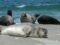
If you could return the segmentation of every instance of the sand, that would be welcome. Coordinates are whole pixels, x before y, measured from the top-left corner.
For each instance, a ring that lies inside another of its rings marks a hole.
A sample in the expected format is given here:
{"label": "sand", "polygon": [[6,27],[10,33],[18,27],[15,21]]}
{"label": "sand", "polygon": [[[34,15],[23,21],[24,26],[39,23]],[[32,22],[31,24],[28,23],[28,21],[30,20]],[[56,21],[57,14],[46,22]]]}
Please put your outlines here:
{"label": "sand", "polygon": [[[60,45],[60,25],[46,25],[40,24],[40,27],[46,28],[48,31],[48,38],[32,38],[30,37],[28,38],[16,37],[5,35],[0,35],[0,45]],[[1,27],[3,28],[1,29],[6,28],[7,28],[7,26],[0,26]]]}

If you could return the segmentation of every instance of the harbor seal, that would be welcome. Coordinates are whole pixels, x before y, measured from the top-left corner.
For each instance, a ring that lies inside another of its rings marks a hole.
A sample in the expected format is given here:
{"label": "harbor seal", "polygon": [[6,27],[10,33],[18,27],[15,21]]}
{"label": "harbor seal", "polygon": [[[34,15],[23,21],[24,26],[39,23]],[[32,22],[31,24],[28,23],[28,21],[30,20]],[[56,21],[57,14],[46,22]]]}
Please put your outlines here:
{"label": "harbor seal", "polygon": [[39,24],[60,24],[60,22],[56,19],[50,16],[45,15],[39,16],[41,15],[37,14],[35,16]]}
{"label": "harbor seal", "polygon": [[0,25],[2,25],[6,26],[14,24],[14,21],[12,15],[12,11],[10,10],[9,9],[6,16],[4,16],[0,17]]}
{"label": "harbor seal", "polygon": [[22,13],[20,19],[21,23],[29,22],[35,24],[35,17],[30,15],[26,13]]}
{"label": "harbor seal", "polygon": [[60,22],[56,19],[52,17],[48,16],[42,16],[38,19],[38,23],[41,24],[60,24]]}
{"label": "harbor seal", "polygon": [[47,37],[47,29],[43,28],[40,27],[35,25],[36,24],[29,24],[23,23],[25,24],[16,25],[8,26],[5,30],[4,28],[1,32],[1,34],[6,35],[18,36],[23,37],[37,37],[42,38],[40,37],[45,38]]}

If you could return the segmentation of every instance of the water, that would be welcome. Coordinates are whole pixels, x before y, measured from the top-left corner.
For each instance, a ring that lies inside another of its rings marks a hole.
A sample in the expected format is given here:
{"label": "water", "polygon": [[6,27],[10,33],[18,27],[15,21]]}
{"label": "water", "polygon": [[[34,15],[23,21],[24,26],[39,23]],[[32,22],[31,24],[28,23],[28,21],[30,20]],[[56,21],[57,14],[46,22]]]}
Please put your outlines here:
{"label": "water", "polygon": [[[3,3],[3,1],[2,0],[0,1],[1,3],[0,3],[0,16],[7,15],[7,11],[8,9],[12,9],[12,12],[13,12],[13,16],[15,19],[14,20],[16,23],[20,23],[20,15],[21,15],[21,13],[26,12],[26,13],[29,13],[30,15],[34,15],[35,13],[38,13],[42,15],[48,15],[53,17],[56,18],[57,20],[60,20],[60,3],[36,3],[35,1],[34,3],[29,2],[29,3],[26,3],[26,2],[21,2],[20,4],[19,2],[15,2],[15,3],[14,2],[11,2],[9,3],[7,2],[7,0],[5,0],[5,2]],[[18,18],[15,18],[15,17],[18,17]],[[2,1],[2,2],[1,1]],[[3,3],[3,4],[2,3]],[[18,4],[17,4],[18,3]]]}

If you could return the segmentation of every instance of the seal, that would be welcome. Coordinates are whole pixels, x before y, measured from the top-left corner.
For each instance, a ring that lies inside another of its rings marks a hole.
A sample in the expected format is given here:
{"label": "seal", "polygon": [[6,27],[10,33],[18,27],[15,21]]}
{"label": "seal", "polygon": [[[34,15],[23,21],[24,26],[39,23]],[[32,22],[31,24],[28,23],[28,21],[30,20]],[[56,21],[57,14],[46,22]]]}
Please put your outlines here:
{"label": "seal", "polygon": [[21,24],[22,23],[26,23],[27,22],[35,24],[35,17],[30,15],[26,13],[22,13],[20,17]]}
{"label": "seal", "polygon": [[22,23],[19,25],[15,25],[9,26],[1,31],[1,34],[5,35],[16,36],[25,37],[23,38],[28,37],[36,37],[43,38],[47,38],[47,29],[43,28],[41,28],[41,27],[37,25],[37,27],[35,24],[29,23]]}
{"label": "seal", "polygon": [[50,16],[44,15],[40,16],[40,14],[35,14],[35,17],[39,24],[60,24],[60,22],[56,19]]}
{"label": "seal", "polygon": [[50,16],[44,16],[46,15],[39,17],[38,19],[38,23],[41,24],[60,24],[60,22],[56,19]]}
{"label": "seal", "polygon": [[4,16],[0,17],[0,25],[2,25],[6,26],[14,24],[14,21],[12,17],[12,11],[10,10],[9,9],[6,16]]}

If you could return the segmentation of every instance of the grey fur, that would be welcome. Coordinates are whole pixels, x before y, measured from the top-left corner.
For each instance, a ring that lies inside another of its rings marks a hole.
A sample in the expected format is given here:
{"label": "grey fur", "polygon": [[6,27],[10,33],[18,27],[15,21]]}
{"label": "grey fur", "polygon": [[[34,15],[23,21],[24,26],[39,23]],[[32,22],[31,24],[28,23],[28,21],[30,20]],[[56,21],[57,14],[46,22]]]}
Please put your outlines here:
{"label": "grey fur", "polygon": [[47,36],[47,29],[43,28],[42,28],[38,25],[30,23],[23,23],[21,24],[9,26],[8,28],[2,30],[1,33],[1,34],[8,35],[18,36],[23,37],[42,37],[46,38]]}
{"label": "grey fur", "polygon": [[26,27],[24,29],[25,34],[24,37],[39,37],[42,38],[40,37],[47,38],[47,29],[43,28],[42,28],[39,26],[35,24],[28,24],[29,26],[26,25]]}
{"label": "grey fur", "polygon": [[22,13],[20,19],[22,23],[29,22],[34,24],[35,22],[35,17],[30,15],[26,13]]}
{"label": "grey fur", "polygon": [[0,25],[5,25],[6,26],[14,24],[14,21],[12,17],[8,15],[0,17]]}

